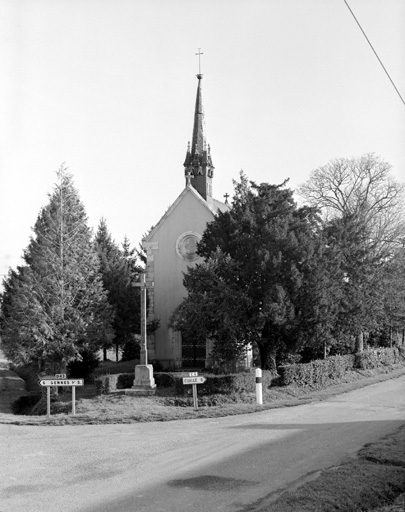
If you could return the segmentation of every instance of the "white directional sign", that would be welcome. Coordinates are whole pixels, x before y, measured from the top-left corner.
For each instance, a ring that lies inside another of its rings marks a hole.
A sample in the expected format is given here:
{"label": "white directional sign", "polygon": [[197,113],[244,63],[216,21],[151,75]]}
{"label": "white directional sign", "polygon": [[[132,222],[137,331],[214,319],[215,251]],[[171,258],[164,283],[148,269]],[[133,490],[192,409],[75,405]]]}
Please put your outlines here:
{"label": "white directional sign", "polygon": [[183,378],[183,384],[202,384],[208,380],[204,377],[200,376],[201,377],[187,377]]}
{"label": "white directional sign", "polygon": [[84,380],[82,379],[43,379],[38,383],[42,386],[83,386],[84,384]]}

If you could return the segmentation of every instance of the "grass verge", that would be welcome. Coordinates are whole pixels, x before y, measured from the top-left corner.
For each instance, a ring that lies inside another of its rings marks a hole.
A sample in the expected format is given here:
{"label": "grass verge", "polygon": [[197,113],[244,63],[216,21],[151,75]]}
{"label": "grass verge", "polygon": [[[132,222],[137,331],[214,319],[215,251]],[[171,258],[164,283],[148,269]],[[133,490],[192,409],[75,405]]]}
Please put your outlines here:
{"label": "grass verge", "polygon": [[191,397],[176,397],[170,389],[159,388],[156,395],[152,397],[132,397],[119,393],[97,396],[94,384],[77,388],[76,415],[71,415],[71,395],[69,390],[64,393],[60,402],[52,403],[52,413],[49,419],[45,416],[31,416],[8,414],[0,414],[0,423],[27,425],[81,425],[85,424],[128,423],[155,421],[165,421],[198,418],[208,418],[250,413],[269,409],[300,405],[304,403],[326,400],[333,396],[375,383],[405,375],[405,366],[387,370],[372,370],[351,372],[334,385],[319,389],[289,386],[283,387],[271,387],[264,392],[263,405],[256,405],[255,394],[225,395],[201,397],[198,410],[193,410]]}
{"label": "grass verge", "polygon": [[328,512],[345,512],[377,510],[381,512],[399,511],[404,502],[405,484],[405,424],[393,434],[383,438],[378,442],[366,445],[358,452],[356,459],[345,464],[325,470],[314,480],[306,483],[292,492],[286,492],[278,497],[270,496],[244,511],[249,512],[313,512],[317,511]]}

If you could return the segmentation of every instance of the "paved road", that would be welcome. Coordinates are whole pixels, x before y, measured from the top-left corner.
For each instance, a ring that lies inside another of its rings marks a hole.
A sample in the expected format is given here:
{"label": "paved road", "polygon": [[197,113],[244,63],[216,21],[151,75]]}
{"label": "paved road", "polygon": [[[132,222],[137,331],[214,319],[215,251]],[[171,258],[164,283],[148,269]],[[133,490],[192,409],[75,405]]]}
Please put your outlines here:
{"label": "paved road", "polygon": [[397,429],[405,420],[405,376],[335,397],[329,401],[226,418],[125,425],[38,427],[0,425],[0,512],[175,512],[235,512],[271,493],[305,480],[321,469],[339,464],[356,453],[361,446]]}

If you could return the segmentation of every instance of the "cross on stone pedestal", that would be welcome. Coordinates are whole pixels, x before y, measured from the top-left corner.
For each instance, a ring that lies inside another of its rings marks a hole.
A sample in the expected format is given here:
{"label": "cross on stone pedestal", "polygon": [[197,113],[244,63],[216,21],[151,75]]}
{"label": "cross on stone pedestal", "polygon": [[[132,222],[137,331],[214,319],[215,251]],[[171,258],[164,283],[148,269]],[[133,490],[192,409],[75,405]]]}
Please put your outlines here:
{"label": "cross on stone pedestal", "polygon": [[140,282],[133,285],[136,287],[140,287],[141,295],[140,293],[141,303],[141,344],[140,363],[147,365],[148,363],[147,337],[147,287],[146,283],[145,274],[140,274]]}
{"label": "cross on stone pedestal", "polygon": [[145,276],[144,272],[140,277],[140,282],[133,285],[140,288],[141,292],[141,343],[140,364],[135,366],[135,377],[132,388],[125,390],[125,394],[135,396],[150,395],[155,393],[156,384],[153,375],[153,366],[148,363],[147,334],[147,286]]}

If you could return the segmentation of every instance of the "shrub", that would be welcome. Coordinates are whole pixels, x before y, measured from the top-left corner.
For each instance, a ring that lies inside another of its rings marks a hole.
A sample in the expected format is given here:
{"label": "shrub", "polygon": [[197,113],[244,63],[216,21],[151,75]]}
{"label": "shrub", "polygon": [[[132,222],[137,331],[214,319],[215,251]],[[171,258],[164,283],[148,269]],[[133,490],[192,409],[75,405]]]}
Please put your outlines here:
{"label": "shrub", "polygon": [[134,373],[125,373],[121,374],[118,374],[118,380],[117,378],[116,388],[119,389],[127,389],[132,387],[134,379]]}
{"label": "shrub", "polygon": [[87,379],[94,371],[99,365],[99,360],[97,354],[92,351],[87,350],[80,353],[81,360],[76,360],[68,364],[68,371],[69,377],[74,378],[80,378]]}
{"label": "shrub", "polygon": [[119,389],[124,389],[131,388],[133,384],[134,378],[134,373],[123,373],[119,374],[108,374],[99,376],[95,378],[95,382],[96,386],[97,394],[108,394]]}
{"label": "shrub", "polygon": [[30,415],[33,408],[41,399],[41,395],[35,394],[37,395],[28,395],[22,396],[13,402],[11,408],[13,414],[20,415]]}
{"label": "shrub", "polygon": [[313,361],[303,364],[296,364],[280,366],[278,369],[280,375],[279,384],[283,386],[292,384],[298,386],[321,386],[341,377],[348,371],[354,368],[355,359],[353,355],[345,355],[343,356],[333,356],[326,359]]}
{"label": "shrub", "polygon": [[385,366],[389,367],[404,360],[405,356],[404,351],[397,347],[390,348],[384,348],[372,349],[366,350],[360,353],[356,354],[355,359],[355,367],[362,370],[378,368]]}
{"label": "shrub", "polygon": [[33,393],[39,393],[40,389],[39,382],[39,372],[38,365],[34,363],[30,363],[25,365],[11,365],[10,368],[14,372],[25,381],[25,386],[27,391]]}
{"label": "shrub", "polygon": [[[210,395],[225,394],[229,395],[235,393],[244,393],[255,392],[256,387],[255,376],[255,370],[248,371],[234,374],[222,375],[206,374],[207,381],[205,383],[198,385],[198,391],[199,395]],[[190,385],[184,385],[181,378],[175,381],[175,393],[181,395],[188,394],[192,389]],[[270,387],[272,378],[270,371],[262,371],[262,384],[264,389]]]}
{"label": "shrub", "polygon": [[123,361],[130,361],[135,359],[139,359],[140,355],[140,335],[133,335],[132,337],[128,338],[125,342],[123,346],[122,358],[120,359]]}
{"label": "shrub", "polygon": [[172,373],[168,372],[156,372],[158,373],[154,373],[154,377],[156,385],[159,387],[174,387],[175,385],[176,380],[178,380],[182,378],[181,374]]}
{"label": "shrub", "polygon": [[102,375],[95,378],[95,382],[96,386],[97,394],[107,394],[115,390],[116,390],[116,385],[118,378],[119,374],[116,374],[112,375]]}

